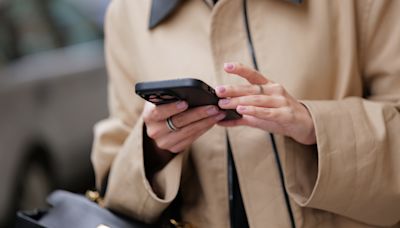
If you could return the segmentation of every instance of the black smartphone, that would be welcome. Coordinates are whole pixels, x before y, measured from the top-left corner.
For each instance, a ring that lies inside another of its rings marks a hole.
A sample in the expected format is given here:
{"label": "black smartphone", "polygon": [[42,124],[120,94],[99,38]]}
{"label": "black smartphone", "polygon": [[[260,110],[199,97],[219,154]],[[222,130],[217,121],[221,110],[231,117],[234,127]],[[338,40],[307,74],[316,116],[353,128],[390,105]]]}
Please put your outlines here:
{"label": "black smartphone", "polygon": [[[182,100],[186,101],[190,107],[194,107],[208,105],[218,105],[218,101],[219,99],[215,92],[213,88],[202,81],[198,79],[190,78],[182,78],[184,79],[166,80],[160,81],[140,82],[135,85],[135,92],[144,99],[157,105],[165,104]],[[224,120],[229,120],[240,119],[242,116],[234,110],[226,110],[226,116]]]}

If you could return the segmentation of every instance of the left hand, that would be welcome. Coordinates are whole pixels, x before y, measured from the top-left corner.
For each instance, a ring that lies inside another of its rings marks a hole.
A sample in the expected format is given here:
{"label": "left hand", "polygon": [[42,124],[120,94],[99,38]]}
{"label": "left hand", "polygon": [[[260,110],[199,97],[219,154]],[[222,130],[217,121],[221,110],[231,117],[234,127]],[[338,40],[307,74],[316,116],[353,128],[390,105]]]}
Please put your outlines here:
{"label": "left hand", "polygon": [[282,85],[270,81],[259,72],[253,69],[238,63],[225,63],[224,70],[229,73],[245,78],[251,85],[229,85],[217,86],[216,91],[217,95],[222,98],[219,102],[219,106],[223,109],[236,109],[239,113],[243,115],[242,119],[219,122],[219,125],[229,127],[242,125],[254,127],[273,133],[280,134],[291,137],[296,141],[302,144],[311,145],[316,143],[316,138],[314,124],[310,114],[305,106],[289,94]]}

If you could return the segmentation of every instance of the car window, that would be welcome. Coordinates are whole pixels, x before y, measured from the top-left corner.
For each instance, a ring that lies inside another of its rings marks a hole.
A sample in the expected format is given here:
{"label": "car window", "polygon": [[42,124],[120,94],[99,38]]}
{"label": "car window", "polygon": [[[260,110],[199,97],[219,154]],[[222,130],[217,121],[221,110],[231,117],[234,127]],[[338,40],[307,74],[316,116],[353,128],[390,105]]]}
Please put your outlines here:
{"label": "car window", "polygon": [[0,65],[10,62],[23,56],[31,54],[93,40],[101,38],[102,34],[101,30],[94,21],[92,21],[81,14],[79,9],[65,0],[9,0],[3,1],[0,7]]}

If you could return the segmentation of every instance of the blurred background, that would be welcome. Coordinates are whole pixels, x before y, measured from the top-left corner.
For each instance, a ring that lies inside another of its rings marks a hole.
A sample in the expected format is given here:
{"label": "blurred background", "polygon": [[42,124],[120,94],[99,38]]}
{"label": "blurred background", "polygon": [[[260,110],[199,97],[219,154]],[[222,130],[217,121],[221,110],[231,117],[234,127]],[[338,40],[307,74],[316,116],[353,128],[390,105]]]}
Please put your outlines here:
{"label": "blurred background", "polygon": [[103,28],[104,13],[109,0],[0,0],[0,227],[12,226],[16,209],[46,208],[45,197],[54,189],[65,189],[75,192],[83,192],[94,187],[94,179],[90,159],[90,153],[93,135],[92,130],[94,123],[107,116],[106,91],[106,76],[103,52]]}

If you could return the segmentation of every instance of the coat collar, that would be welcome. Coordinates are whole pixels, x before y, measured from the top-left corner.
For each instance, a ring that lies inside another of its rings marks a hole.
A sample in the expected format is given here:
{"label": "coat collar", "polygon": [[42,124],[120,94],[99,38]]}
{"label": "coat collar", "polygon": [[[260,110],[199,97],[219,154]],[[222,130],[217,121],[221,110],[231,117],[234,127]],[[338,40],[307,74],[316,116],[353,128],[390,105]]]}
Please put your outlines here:
{"label": "coat collar", "polygon": [[[149,29],[153,29],[173,13],[184,0],[152,0],[152,1],[149,24]],[[285,0],[290,2],[292,3],[299,4],[300,4],[304,1],[302,0]],[[206,0],[204,0],[209,4],[214,1]]]}

